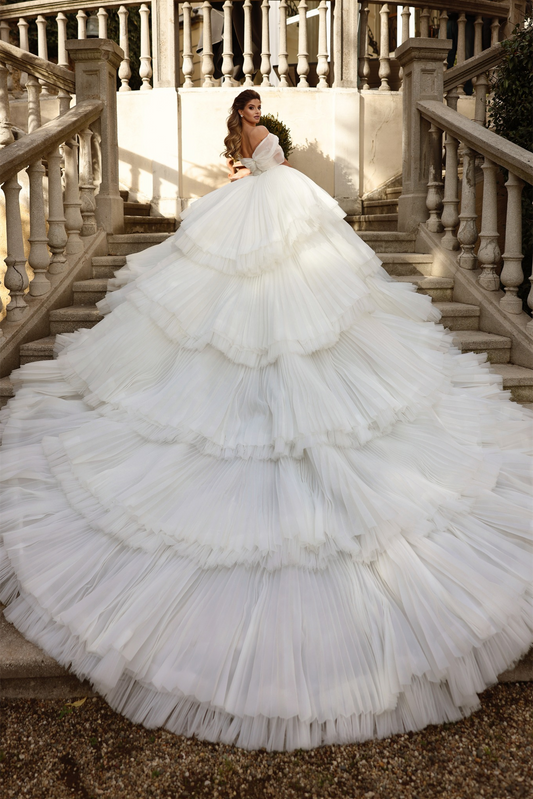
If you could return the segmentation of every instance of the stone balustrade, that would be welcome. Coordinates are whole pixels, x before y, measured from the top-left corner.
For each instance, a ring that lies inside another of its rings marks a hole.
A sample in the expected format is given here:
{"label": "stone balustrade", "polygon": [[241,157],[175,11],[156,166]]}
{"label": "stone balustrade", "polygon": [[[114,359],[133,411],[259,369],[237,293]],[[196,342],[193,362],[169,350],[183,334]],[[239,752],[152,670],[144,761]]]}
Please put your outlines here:
{"label": "stone balustrade", "polygon": [[[29,50],[29,30],[36,29],[38,57],[48,61],[48,36],[52,29],[57,36],[57,64],[68,67],[68,56],[66,47],[67,35],[67,14],[75,17],[77,24],[77,40],[84,40],[88,38],[108,39],[108,9],[117,9],[119,22],[117,41],[124,54],[118,71],[120,82],[120,91],[131,91],[130,82],[132,75],[130,59],[130,38],[128,22],[131,6],[139,13],[140,64],[138,72],[140,89],[144,91],[152,89],[151,22],[151,3],[141,3],[130,0],[110,0],[103,5],[96,4],[87,0],[68,2],[64,0],[30,0],[10,6],[0,6],[0,38],[11,43],[16,39],[15,24],[18,30],[18,47],[23,50]],[[53,86],[45,83],[41,78],[43,93],[48,94],[54,93]],[[26,84],[24,78],[21,82],[21,88],[25,90]]]}
{"label": "stone balustrade", "polygon": [[[403,81],[402,66],[395,60],[394,49],[409,38],[435,38],[446,39],[449,31],[455,28],[456,34],[455,60],[459,66],[466,61],[467,45],[467,17],[465,13],[465,4],[450,0],[427,7],[421,2],[415,2],[409,5],[384,4],[376,0],[367,0],[359,4],[358,71],[360,89],[386,91],[401,90]],[[474,2],[466,4],[466,14],[475,17],[470,45],[476,57],[484,50],[498,42],[505,29],[509,14],[509,7],[505,4],[489,2]]]}
{"label": "stone balustrade", "polygon": [[[62,274],[85,251],[84,239],[96,233],[99,228],[111,233],[123,230],[123,212],[118,183],[118,152],[115,91],[111,91],[117,67],[123,62],[123,53],[112,41],[67,41],[66,48],[75,64],[75,73],[0,40],[0,183],[5,199],[6,249],[4,285],[9,295],[6,311],[6,323],[12,326],[24,321],[29,311],[28,296],[41,299],[51,291],[53,276]],[[26,74],[27,114],[26,131],[12,127],[8,85],[9,65]],[[27,260],[24,247],[20,198],[21,189],[20,176],[23,171],[27,172],[29,197],[29,252]],[[47,88],[57,95],[59,116],[42,125],[41,98]],[[99,186],[93,177],[93,163],[96,159],[102,164]],[[76,93],[77,104],[71,109],[71,95]]]}
{"label": "stone balustrade", "polygon": [[[523,272],[521,194],[525,183],[533,184],[533,154],[485,128],[486,82],[482,81],[488,69],[497,63],[499,48],[495,46],[484,54],[479,55],[443,76],[443,58],[452,43],[448,40],[410,39],[397,49],[396,55],[404,70],[406,89],[410,102],[404,101],[404,134],[403,187],[399,202],[399,229],[415,231],[422,222],[433,233],[442,234],[440,245],[449,250],[458,250],[458,267],[476,274],[479,285],[487,291],[504,290],[498,305],[505,314],[522,315],[522,302],[516,293],[525,280]],[[456,111],[462,81],[473,76],[482,87],[482,101],[476,104],[476,118],[471,120]],[[502,254],[498,223],[497,177],[504,169],[506,176],[505,234]],[[527,303],[533,309],[533,284]],[[533,320],[527,324],[527,332],[533,336]],[[445,87],[447,91],[445,106],[442,101]],[[478,213],[479,200],[481,208],[481,220]],[[443,161],[443,136],[445,157]]]}
{"label": "stone balustrade", "polygon": [[[489,0],[472,0],[466,6],[458,0],[433,3],[430,9],[420,0],[406,6],[369,0],[360,3],[350,0],[229,0],[214,3],[184,0],[161,0],[140,4],[134,0],[110,0],[101,6],[92,0],[30,0],[0,8],[0,38],[13,41],[15,22],[18,30],[18,47],[28,50],[28,29],[37,30],[38,56],[48,59],[48,32],[54,29],[58,40],[57,64],[66,65],[67,14],[76,19],[78,39],[109,36],[109,14],[118,10],[118,21],[114,35],[124,54],[119,70],[120,91],[131,91],[132,69],[129,15],[132,8],[139,12],[140,40],[138,83],[142,91],[156,87],[211,88],[216,86],[251,85],[325,89],[331,86],[358,86],[363,90],[376,89],[381,91],[400,90],[402,85],[402,71],[394,56],[395,47],[410,37],[445,38],[452,29],[456,32],[456,61],[459,66],[466,60],[468,49],[477,55],[498,41],[508,27],[509,5]],[[352,41],[357,41],[357,52],[353,57],[344,50],[353,49]],[[54,91],[41,81],[44,94]]]}

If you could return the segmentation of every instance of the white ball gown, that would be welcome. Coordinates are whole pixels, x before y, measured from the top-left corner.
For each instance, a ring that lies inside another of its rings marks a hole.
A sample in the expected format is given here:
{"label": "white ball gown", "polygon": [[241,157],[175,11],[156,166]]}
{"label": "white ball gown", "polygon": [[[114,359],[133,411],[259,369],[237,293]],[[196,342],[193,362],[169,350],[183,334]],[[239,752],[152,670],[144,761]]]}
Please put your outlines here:
{"label": "white ball gown", "polygon": [[252,749],[286,750],[381,737],[463,717],[479,706],[478,694],[532,644],[531,543],[532,413],[511,402],[480,355],[461,354],[439,322],[439,312],[410,285],[391,281],[373,251],[347,225],[336,202],[304,175],[286,167],[276,137],[269,134],[245,162],[253,174],[201,198],[185,214],[179,231],[161,245],[129,257],[100,306],[108,314],[95,328],[59,336],[57,360],[26,364],[13,375],[19,390],[3,412],[1,596],[7,617],[24,635],[97,689],[117,711],[142,724]]}

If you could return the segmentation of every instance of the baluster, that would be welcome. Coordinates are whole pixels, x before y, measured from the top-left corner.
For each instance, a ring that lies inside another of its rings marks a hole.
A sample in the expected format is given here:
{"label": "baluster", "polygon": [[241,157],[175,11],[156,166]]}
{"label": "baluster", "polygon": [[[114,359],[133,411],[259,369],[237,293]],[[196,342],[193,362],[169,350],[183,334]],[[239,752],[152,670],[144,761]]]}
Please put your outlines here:
{"label": "baluster", "polygon": [[224,17],[223,42],[223,61],[222,65],[223,81],[223,86],[233,86],[234,82],[233,78],[234,70],[232,42],[232,14],[233,4],[232,0],[225,0],[223,7]]}
{"label": "baluster", "polygon": [[309,73],[308,50],[307,13],[307,4],[306,0],[300,0],[298,7],[299,22],[298,37],[297,73],[299,77],[297,88],[305,88],[309,86],[307,78]]}
{"label": "baluster", "polygon": [[329,67],[327,55],[327,5],[326,0],[320,0],[319,7],[319,22],[317,63],[317,75],[319,79],[318,89],[328,88],[327,78],[329,71]]}
{"label": "baluster", "polygon": [[[10,28],[8,23],[3,19],[0,23],[0,40],[4,42],[9,43],[10,33]],[[8,94],[12,97],[14,97],[13,92],[13,81],[12,68],[10,64],[6,64],[8,71],[7,86],[8,90]]]}
{"label": "baluster", "polygon": [[404,5],[402,9],[401,18],[402,16],[402,43],[406,41],[409,37],[410,33],[409,29],[410,27],[410,22],[411,12],[409,6]]}
{"label": "baluster", "polygon": [[457,155],[458,145],[458,141],[447,132],[445,142],[445,150],[446,154],[445,169],[445,177],[443,203],[443,210],[441,216],[441,221],[445,231],[441,243],[444,248],[452,251],[458,249],[458,241],[455,234],[455,230],[459,222],[458,209],[459,202],[458,197],[458,159]]}
{"label": "baluster", "polygon": [[29,75],[27,83],[27,91],[28,97],[27,102],[28,124],[28,133],[32,132],[41,126],[41,119],[40,102],[41,86],[37,78],[32,75]]}
{"label": "baluster", "polygon": [[441,214],[443,203],[442,162],[442,132],[432,123],[429,130],[429,140],[430,156],[428,180],[428,190],[426,203],[430,216],[426,223],[426,227],[432,232],[437,233],[441,232],[443,228],[441,221]]}
{"label": "baluster", "polygon": [[420,14],[420,36],[423,38],[429,38],[429,27],[430,13],[428,8],[423,8]]}
{"label": "baluster", "polygon": [[244,38],[243,61],[243,70],[245,77],[244,86],[247,87],[253,86],[253,79],[254,69],[252,43],[252,7],[251,0],[245,0],[243,5],[244,17]]}
{"label": "baluster", "polygon": [[370,67],[368,55],[368,25],[369,7],[368,3],[360,3],[359,54],[358,74],[360,79],[360,88],[363,90],[369,90],[369,85]]}
{"label": "baluster", "polygon": [[482,216],[480,239],[480,243],[477,256],[479,265],[482,271],[478,281],[484,289],[491,291],[499,290],[500,282],[499,277],[495,270],[499,264],[501,257],[498,241],[497,214],[497,183],[496,176],[497,166],[485,156],[482,166],[484,177],[483,183]]}
{"label": "baluster", "polygon": [[379,69],[378,74],[381,81],[379,91],[390,91],[390,86],[388,80],[390,73],[389,40],[389,7],[387,3],[381,6],[380,12],[381,29],[380,42]]}
{"label": "baluster", "polygon": [[203,15],[203,39],[202,62],[202,73],[204,77],[203,87],[213,87],[215,84],[213,80],[214,66],[212,46],[211,11],[211,5],[208,0],[204,0],[202,7]]}
{"label": "baluster", "polygon": [[498,44],[499,40],[500,22],[498,18],[493,18],[491,25],[491,46]]}
{"label": "baluster", "polygon": [[[36,20],[38,35],[38,56],[48,61],[47,36],[46,28],[47,26],[47,19],[41,15],[39,15]],[[43,78],[39,80],[44,95],[48,95],[52,94],[51,87]]]}
{"label": "baluster", "polygon": [[261,6],[262,14],[262,29],[261,62],[262,86],[272,86],[269,77],[271,70],[270,36],[269,23],[269,13],[270,5],[268,0],[262,0]]}
{"label": "baluster", "polygon": [[99,30],[99,38],[108,38],[107,34],[108,16],[107,11],[102,6],[98,10],[97,14]]}
{"label": "baluster", "polygon": [[191,22],[191,3],[187,1],[182,3],[183,19],[183,59],[182,70],[184,77],[184,88],[189,88],[193,87],[192,77],[194,69],[192,47]]}
{"label": "baluster", "polygon": [[475,84],[475,111],[474,120],[480,125],[485,126],[486,122],[486,100],[489,86],[489,82],[486,73],[483,73],[477,77]]}
{"label": "baluster", "polygon": [[[402,43],[409,38],[409,34],[410,18],[411,14],[409,6],[404,5],[402,8],[401,19],[401,41]],[[399,73],[400,87],[399,91],[403,93],[403,81],[404,71],[402,66],[400,65],[399,69]]]}
{"label": "baluster", "polygon": [[[19,30],[19,46],[21,50],[29,51],[29,43],[28,28],[29,26],[27,22],[24,18],[19,18],[17,25]],[[23,92],[25,91],[28,74],[25,72],[21,72],[19,81],[21,90]]]}
{"label": "baluster", "polygon": [[153,73],[152,65],[149,24],[150,9],[146,4],[142,4],[139,10],[140,20],[140,62],[139,75],[142,81],[140,91],[153,90],[150,81]]}
{"label": "baluster", "polygon": [[10,121],[10,112],[8,86],[8,70],[5,64],[0,63],[0,149],[6,146],[14,141],[11,122]]}
{"label": "baluster", "polygon": [[439,39],[447,39],[447,29],[448,15],[446,10],[440,12],[439,17]]}
{"label": "baluster", "polygon": [[96,203],[95,196],[95,188],[93,180],[92,155],[92,149],[91,142],[93,134],[91,128],[86,128],[80,134],[80,192],[81,212],[83,223],[81,230],[81,236],[83,237],[95,234],[97,231],[97,225],[95,215]]}
{"label": "baluster", "polygon": [[19,201],[19,195],[21,188],[15,175],[2,185],[5,198],[7,253],[5,261],[7,268],[4,279],[4,284],[10,295],[10,300],[7,306],[7,322],[18,322],[23,319],[28,309],[24,296],[29,284],[24,251]]}
{"label": "baluster", "polygon": [[85,12],[80,9],[76,16],[78,23],[78,39],[85,39],[87,38],[86,34],[87,16]]}
{"label": "baluster", "polygon": [[475,203],[475,154],[473,150],[464,144],[461,149],[463,161],[463,170],[460,220],[459,230],[457,235],[461,250],[458,260],[460,267],[470,270],[475,268],[476,260],[474,249],[478,236],[476,221],[477,217]]}
{"label": "baluster", "polygon": [[48,169],[48,245],[52,254],[49,269],[50,274],[57,274],[64,271],[67,265],[65,250],[67,242],[66,221],[64,214],[61,164],[62,160],[61,151],[57,148],[47,155]]}
{"label": "baluster", "polygon": [[[30,249],[28,262],[34,272],[34,277],[30,284],[30,296],[42,296],[50,291],[51,285],[46,275],[50,262],[50,258],[47,246],[46,224],[43,191],[43,179],[45,172],[41,158],[29,165],[26,171],[29,179],[30,197],[30,232],[29,237]],[[42,90],[39,82],[34,76],[30,75],[27,82],[28,102],[28,133],[32,133],[41,127],[41,120],[39,96]]]}
{"label": "baluster", "polygon": [[475,18],[474,27],[474,56],[479,55],[482,51],[482,41],[483,19],[481,15],[477,15]]}
{"label": "baluster", "polygon": [[121,81],[120,92],[131,91],[129,84],[129,80],[132,74],[130,66],[129,49],[128,20],[129,13],[125,6],[121,5],[118,11],[119,21],[119,43],[124,53],[124,57],[119,66],[118,75]]}
{"label": "baluster", "polygon": [[505,291],[505,296],[500,299],[500,306],[504,311],[514,314],[520,314],[522,310],[522,301],[517,295],[518,289],[522,284],[524,277],[522,267],[523,256],[522,251],[522,219],[521,198],[524,182],[510,171],[506,185],[507,191],[507,207],[505,237],[505,246],[503,256],[503,267],[500,278]]}
{"label": "baluster", "polygon": [[59,12],[56,18],[57,29],[58,33],[58,65],[68,67],[69,62],[66,49],[67,31],[67,18],[65,14],[61,12]]}
{"label": "baluster", "polygon": [[[459,15],[457,25],[458,25],[457,38],[457,53],[456,55],[457,65],[460,65],[464,63],[466,56],[466,16],[464,12]],[[463,95],[464,93],[464,86],[462,84],[457,87],[458,94]]]}
{"label": "baluster", "polygon": [[83,224],[81,213],[81,203],[79,195],[78,164],[78,141],[74,138],[65,143],[63,150],[65,166],[65,184],[64,207],[68,239],[66,249],[67,255],[75,255],[83,251],[84,247],[80,235]]}
{"label": "baluster", "polygon": [[287,77],[289,69],[288,62],[287,35],[287,0],[280,0],[279,5],[279,42],[278,65],[278,70],[281,88],[285,88],[289,86]]}

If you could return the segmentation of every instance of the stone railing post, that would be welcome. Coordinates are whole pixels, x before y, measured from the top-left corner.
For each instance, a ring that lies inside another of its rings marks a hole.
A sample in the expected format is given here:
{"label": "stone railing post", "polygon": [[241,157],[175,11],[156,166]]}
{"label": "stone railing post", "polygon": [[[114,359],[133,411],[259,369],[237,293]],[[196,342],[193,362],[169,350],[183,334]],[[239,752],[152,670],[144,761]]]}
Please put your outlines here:
{"label": "stone railing post", "polygon": [[99,227],[110,233],[119,233],[123,231],[124,223],[123,201],[119,191],[118,168],[119,159],[118,154],[116,89],[116,72],[124,57],[123,51],[112,41],[105,39],[88,39],[82,40],[68,40],[67,49],[75,65],[76,89],[76,101],[88,100],[103,100],[104,106],[101,117],[92,126],[100,140],[102,173],[99,192],[96,198],[96,217]]}
{"label": "stone railing post", "polygon": [[427,38],[410,38],[396,49],[395,56],[403,69],[403,143],[402,166],[402,193],[398,202],[398,230],[405,232],[415,232],[420,222],[425,222],[428,216],[428,209],[426,204],[429,166],[431,150],[429,135],[429,123],[423,120],[416,106],[419,100],[434,100],[442,102],[443,96],[443,61],[452,44],[451,40]]}

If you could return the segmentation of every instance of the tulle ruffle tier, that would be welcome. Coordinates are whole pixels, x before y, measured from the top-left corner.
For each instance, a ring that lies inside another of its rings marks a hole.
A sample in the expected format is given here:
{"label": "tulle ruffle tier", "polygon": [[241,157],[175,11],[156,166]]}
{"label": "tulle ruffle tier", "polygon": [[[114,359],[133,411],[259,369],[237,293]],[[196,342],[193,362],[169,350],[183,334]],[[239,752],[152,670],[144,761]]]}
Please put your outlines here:
{"label": "tulle ruffle tier", "polygon": [[511,402],[478,354],[461,354],[438,322],[439,314],[412,286],[391,282],[371,250],[341,220],[337,204],[303,175],[281,167],[227,187],[193,204],[176,236],[158,247],[130,257],[100,307],[109,315],[92,330],[58,336],[56,361],[28,364],[13,375],[19,391],[3,413],[0,600],[9,603],[7,618],[60,662],[91,681],[115,708],[137,722],[250,748],[286,749],[361,740],[459,718],[478,706],[477,694],[528,649],[533,638],[531,579],[531,415]]}

